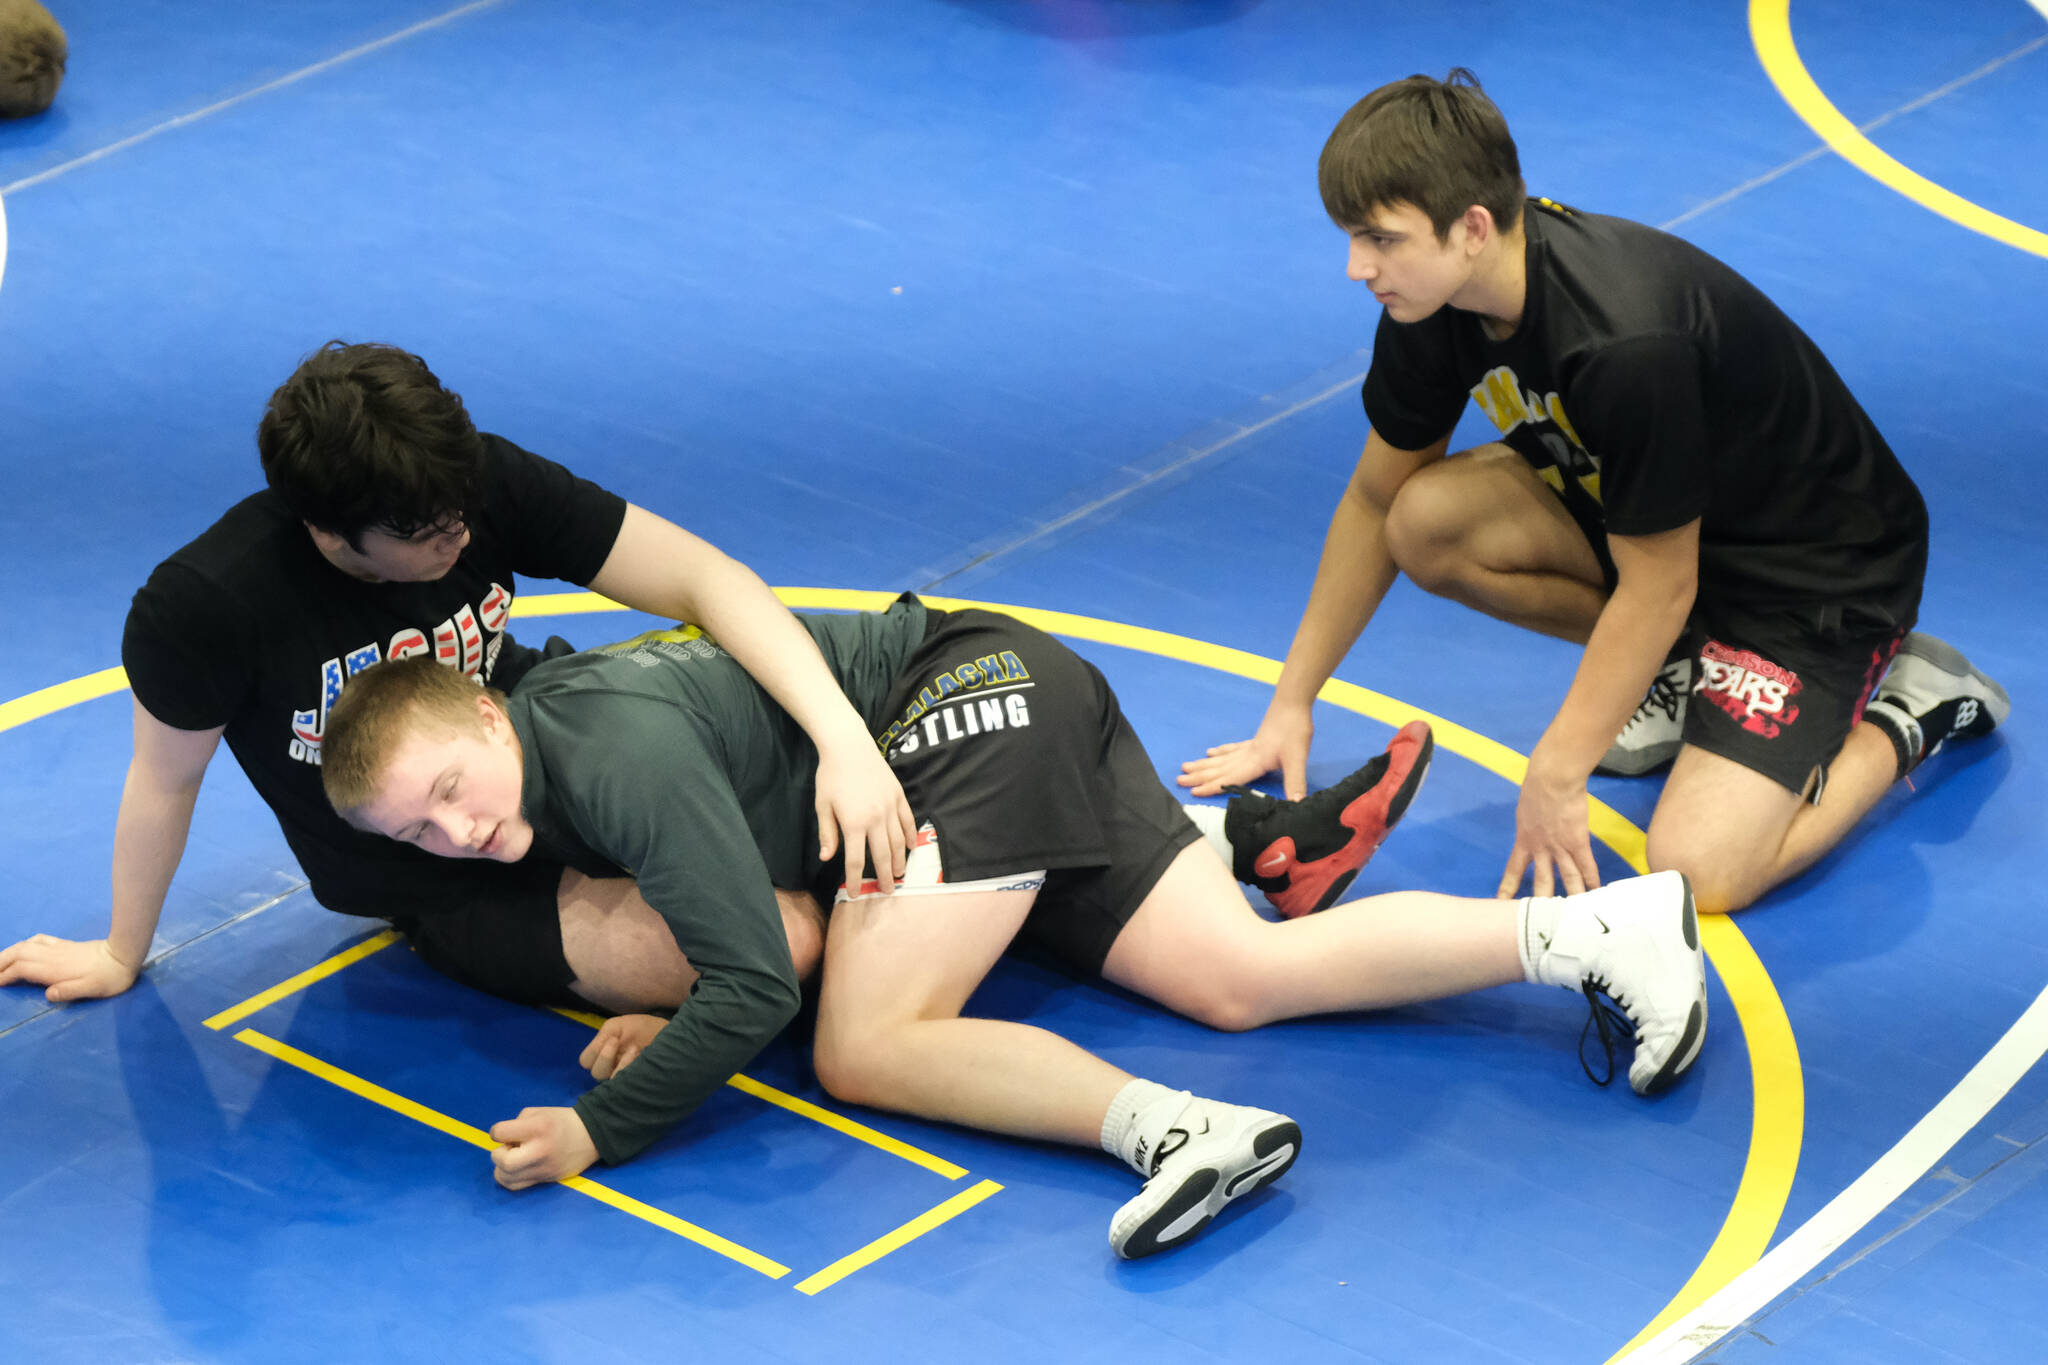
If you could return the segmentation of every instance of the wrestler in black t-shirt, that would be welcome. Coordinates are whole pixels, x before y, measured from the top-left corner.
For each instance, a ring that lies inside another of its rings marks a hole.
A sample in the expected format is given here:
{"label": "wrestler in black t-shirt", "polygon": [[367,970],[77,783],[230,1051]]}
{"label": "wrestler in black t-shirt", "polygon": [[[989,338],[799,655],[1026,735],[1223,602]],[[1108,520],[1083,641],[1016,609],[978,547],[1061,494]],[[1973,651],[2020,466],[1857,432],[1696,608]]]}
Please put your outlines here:
{"label": "wrestler in black t-shirt", "polygon": [[1408,325],[1382,315],[1363,397],[1372,428],[1396,447],[1417,450],[1450,433],[1469,397],[1566,503],[1600,553],[1607,533],[1643,536],[1700,519],[1700,596],[1765,608],[1852,602],[1899,627],[1911,622],[1927,560],[1927,514],[1918,491],[1864,411],[1811,340],[1764,295],[1735,271],[1681,239],[1642,225],[1533,198],[1525,209],[1527,292],[1521,323],[1510,337],[1495,341],[1476,314],[1449,307]]}
{"label": "wrestler in black t-shirt", "polygon": [[[1910,477],[1813,341],[1738,272],[1666,232],[1528,197],[1507,121],[1467,70],[1389,82],[1340,118],[1317,163],[1324,209],[1348,240],[1346,271],[1384,309],[1362,398],[1371,427],[1346,492],[1333,513],[1311,594],[1259,731],[1183,765],[1182,784],[1206,796],[1277,768],[1290,795],[1302,791],[1316,699],[1400,573],[1434,593],[1531,630],[1582,643],[1586,650],[1554,717],[1531,749],[1499,895],[1597,887],[1585,783],[1594,772],[1634,776],[1672,765],[1647,836],[1650,864],[1687,873],[1706,908],[1737,910],[1825,854],[1894,781],[1947,739],[1990,732],[2010,708],[2002,689],[1947,643],[1914,632],[1928,552],[1928,513]],[[1499,438],[1453,453],[1449,441],[1468,397],[1491,419]]]}
{"label": "wrestler in black t-shirt", "polygon": [[624,499],[499,437],[485,435],[482,506],[464,519],[472,538],[449,573],[430,582],[366,582],[330,564],[277,494],[266,489],[239,502],[208,530],[160,564],[133,600],[123,640],[123,661],[137,700],[156,720],[185,731],[225,727],[224,738],[257,791],[274,812],[321,905],[345,913],[400,918],[466,905],[485,886],[519,871],[494,865],[451,863],[354,829],[333,813],[323,793],[318,768],[325,715],[349,675],[383,659],[427,653],[508,691],[539,656],[507,631],[516,573],[585,585],[601,570],[626,514]]}

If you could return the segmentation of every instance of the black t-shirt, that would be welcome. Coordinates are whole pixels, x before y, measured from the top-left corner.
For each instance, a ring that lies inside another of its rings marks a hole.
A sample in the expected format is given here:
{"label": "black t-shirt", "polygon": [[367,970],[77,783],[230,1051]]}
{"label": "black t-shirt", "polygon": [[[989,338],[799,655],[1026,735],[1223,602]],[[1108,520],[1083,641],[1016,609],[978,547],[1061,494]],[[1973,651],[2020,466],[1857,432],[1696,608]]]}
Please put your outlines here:
{"label": "black t-shirt", "polygon": [[1593,534],[1650,535],[1700,519],[1700,597],[1771,609],[1854,604],[1873,626],[1910,624],[1926,564],[1927,515],[1919,492],[1873,424],[1813,342],[1764,295],[1730,268],[1685,241],[1639,224],[1531,199],[1525,211],[1527,292],[1521,323],[1506,341],[1489,337],[1478,315],[1447,307],[1411,325],[1382,316],[1362,397],[1374,431],[1397,448],[1421,449],[1450,432],[1469,396]]}
{"label": "black t-shirt", "polygon": [[202,730],[225,725],[225,740],[254,787],[273,811],[320,904],[348,914],[414,916],[475,895],[479,878],[511,877],[502,866],[451,862],[349,826],[327,805],[318,768],[326,714],[349,676],[380,660],[426,653],[508,691],[539,656],[506,632],[516,573],[588,585],[610,553],[625,518],[624,499],[500,438],[486,435],[482,508],[465,518],[472,538],[452,570],[432,583],[371,583],[353,578],[323,558],[302,523],[267,489],[240,501],[203,534],[159,565],[133,600],[124,635],[122,657],[135,697],[154,718],[177,729]]}

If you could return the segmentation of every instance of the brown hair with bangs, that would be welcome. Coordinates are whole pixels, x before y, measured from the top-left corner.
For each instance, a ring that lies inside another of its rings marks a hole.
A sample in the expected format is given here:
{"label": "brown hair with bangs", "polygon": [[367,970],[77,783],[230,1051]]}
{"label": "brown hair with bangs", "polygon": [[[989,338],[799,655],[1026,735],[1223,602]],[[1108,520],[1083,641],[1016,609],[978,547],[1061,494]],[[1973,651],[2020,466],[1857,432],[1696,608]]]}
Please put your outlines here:
{"label": "brown hair with bangs", "polygon": [[1428,216],[1440,242],[1470,205],[1485,206],[1502,232],[1518,225],[1525,191],[1517,150],[1505,120],[1470,70],[1458,67],[1442,81],[1420,74],[1382,86],[1355,104],[1338,122],[1321,153],[1318,170],[1320,192],[1329,217],[1350,231],[1366,225],[1380,211],[1405,201]]}

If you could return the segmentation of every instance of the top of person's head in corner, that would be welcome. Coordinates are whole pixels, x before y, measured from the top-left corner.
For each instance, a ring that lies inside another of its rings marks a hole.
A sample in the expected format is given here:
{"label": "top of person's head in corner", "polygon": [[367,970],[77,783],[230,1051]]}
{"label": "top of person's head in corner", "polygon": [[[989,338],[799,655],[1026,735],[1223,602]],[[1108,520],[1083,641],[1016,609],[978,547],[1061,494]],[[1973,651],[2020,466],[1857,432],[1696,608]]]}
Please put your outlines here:
{"label": "top of person's head in corner", "polygon": [[357,553],[365,552],[367,533],[402,542],[422,541],[458,529],[479,498],[484,460],[483,443],[460,397],[444,387],[420,357],[395,346],[331,341],[307,357],[271,396],[258,428],[257,445],[268,485],[309,528],[340,540]]}
{"label": "top of person's head in corner", "polygon": [[530,848],[533,833],[521,810],[524,757],[506,709],[507,696],[424,654],[372,666],[351,677],[330,711],[321,742],[321,782],[332,807],[354,827],[413,844],[439,856],[518,861]]}
{"label": "top of person's head in corner", "polygon": [[1318,181],[1326,212],[1336,225],[1352,232],[1370,224],[1377,216],[1405,203],[1426,214],[1440,242],[1447,239],[1452,226],[1475,204],[1487,209],[1500,231],[1512,232],[1519,222],[1525,193],[1517,149],[1503,116],[1470,70],[1458,67],[1442,80],[1418,74],[1384,85],[1357,102],[1341,118],[1327,140],[1318,163]]}

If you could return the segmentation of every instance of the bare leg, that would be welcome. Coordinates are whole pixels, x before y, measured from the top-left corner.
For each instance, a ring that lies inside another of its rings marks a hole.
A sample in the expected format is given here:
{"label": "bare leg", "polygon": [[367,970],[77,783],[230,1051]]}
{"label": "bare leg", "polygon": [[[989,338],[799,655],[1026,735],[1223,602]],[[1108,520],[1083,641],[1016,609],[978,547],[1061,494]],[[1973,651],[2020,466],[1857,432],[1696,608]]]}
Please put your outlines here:
{"label": "bare leg", "polygon": [[[636,884],[628,878],[591,879],[572,869],[564,869],[558,896],[564,950],[574,977],[570,988],[597,1007],[615,1014],[675,1009],[686,999],[697,974],[676,943],[663,918],[639,895]],[[776,893],[800,981],[815,973],[823,947],[823,918],[813,896],[778,889]]]}
{"label": "bare leg", "polygon": [[1054,1034],[1022,1023],[960,1017],[960,1010],[1022,925],[1035,893],[1003,892],[871,897],[837,907],[829,923],[814,1059],[819,1078],[829,1093],[842,1100],[1015,1135],[1094,1147],[1111,1101],[1132,1077]]}
{"label": "bare leg", "polygon": [[1889,739],[1869,723],[1859,723],[1852,731],[1831,767],[1821,802],[1810,806],[1772,780],[1731,761],[1689,745],[1680,750],[1649,828],[1649,862],[1654,869],[1675,868],[1691,879],[1701,912],[1725,912],[1743,909],[1773,887],[1805,870],[1831,849],[1867,813],[1896,778],[1897,758]]}
{"label": "bare leg", "polygon": [[1104,977],[1212,1027],[1236,1031],[1308,1014],[1392,1007],[1525,980],[1517,945],[1517,902],[1417,892],[1391,893],[1337,905],[1319,914],[1274,923],[1254,912],[1231,875],[1206,845],[1193,845],[1177,857],[1116,940],[1104,966]]}
{"label": "bare leg", "polygon": [[1388,512],[1387,535],[1397,566],[1422,588],[1514,625],[1584,644],[1609,595],[1599,562],[1586,538],[1558,498],[1526,462],[1504,444],[1490,444],[1460,452],[1409,477]]}

